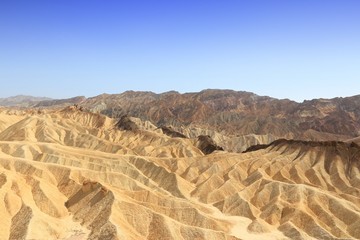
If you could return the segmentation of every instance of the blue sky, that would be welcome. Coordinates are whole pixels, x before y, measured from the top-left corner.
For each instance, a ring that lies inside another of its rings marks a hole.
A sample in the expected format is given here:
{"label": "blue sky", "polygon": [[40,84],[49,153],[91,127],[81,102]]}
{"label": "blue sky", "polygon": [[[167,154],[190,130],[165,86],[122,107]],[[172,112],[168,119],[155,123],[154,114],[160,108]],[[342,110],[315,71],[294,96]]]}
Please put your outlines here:
{"label": "blue sky", "polygon": [[118,93],[128,90],[147,90],[157,92],[173,90],[189,92],[210,88],[242,90],[279,98],[288,98],[299,101],[306,99],[356,95],[360,93],[360,0],[226,0],[222,1],[204,0],[143,0],[111,0],[103,1],[85,0],[37,1],[1,0],[0,5],[0,97],[22,94],[62,98],[80,95],[92,96],[104,93]]}

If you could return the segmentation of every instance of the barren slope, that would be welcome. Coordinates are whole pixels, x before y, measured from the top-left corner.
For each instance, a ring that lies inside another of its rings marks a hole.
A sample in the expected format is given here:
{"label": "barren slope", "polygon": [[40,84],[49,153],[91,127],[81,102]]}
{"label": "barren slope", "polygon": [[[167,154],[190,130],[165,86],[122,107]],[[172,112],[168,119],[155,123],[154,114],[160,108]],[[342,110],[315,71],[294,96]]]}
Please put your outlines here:
{"label": "barren slope", "polygon": [[169,137],[151,124],[136,120],[136,130],[120,130],[116,120],[97,114],[80,111],[74,107],[45,113],[26,111],[22,112],[3,110],[0,114],[0,213],[0,239],[242,239],[360,239],[360,206],[359,147],[355,144],[335,142],[324,143],[289,141],[281,140],[247,153],[230,153],[218,150],[206,156],[199,148],[198,138]]}
{"label": "barren slope", "polygon": [[316,99],[299,103],[285,99],[279,99],[263,96],[259,96],[253,93],[228,90],[209,90],[198,92],[181,94],[175,91],[159,94],[148,92],[135,92],[131,91],[111,95],[105,94],[90,98],[81,103],[86,108],[112,116],[120,114],[128,114],[142,119],[151,121],[158,125],[165,125],[198,127],[217,131],[229,136],[256,134],[257,135],[271,135],[282,138],[293,138],[309,140],[342,140],[360,135],[360,95],[346,98],[322,99]]}

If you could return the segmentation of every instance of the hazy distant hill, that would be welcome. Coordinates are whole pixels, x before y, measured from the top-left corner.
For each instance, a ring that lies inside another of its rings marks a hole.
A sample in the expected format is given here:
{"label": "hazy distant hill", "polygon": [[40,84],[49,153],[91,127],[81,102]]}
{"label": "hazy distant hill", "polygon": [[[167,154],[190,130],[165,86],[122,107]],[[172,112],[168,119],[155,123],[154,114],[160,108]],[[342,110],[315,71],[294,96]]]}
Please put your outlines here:
{"label": "hazy distant hill", "polygon": [[0,98],[0,106],[11,106],[24,107],[28,107],[32,106],[40,101],[51,100],[51,98],[43,97],[37,97],[22,95],[16,95],[18,96],[14,96],[6,98]]}
{"label": "hazy distant hill", "polygon": [[57,99],[45,100],[37,103],[34,107],[63,107],[71,105],[78,104],[82,103],[86,98],[83,96],[79,96],[75,97],[66,99]]}

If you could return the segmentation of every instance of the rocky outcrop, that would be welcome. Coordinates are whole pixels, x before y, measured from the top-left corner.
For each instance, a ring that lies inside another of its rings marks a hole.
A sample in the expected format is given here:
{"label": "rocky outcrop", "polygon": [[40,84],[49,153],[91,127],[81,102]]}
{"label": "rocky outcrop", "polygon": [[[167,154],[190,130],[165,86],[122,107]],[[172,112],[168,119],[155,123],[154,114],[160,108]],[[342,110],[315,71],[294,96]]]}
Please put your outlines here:
{"label": "rocky outcrop", "polygon": [[136,125],[136,123],[131,120],[127,115],[125,115],[121,117],[120,118],[116,124],[116,127],[121,130],[136,131],[140,128]]}
{"label": "rocky outcrop", "polygon": [[215,142],[210,136],[206,135],[200,135],[202,136],[198,136],[196,146],[205,154],[210,154],[215,151],[223,151],[224,149],[216,144]]}
{"label": "rocky outcrop", "polygon": [[165,134],[171,137],[186,138],[188,138],[183,134],[181,133],[176,131],[172,128],[171,127],[163,126],[164,127],[160,127],[160,128],[164,134]]}

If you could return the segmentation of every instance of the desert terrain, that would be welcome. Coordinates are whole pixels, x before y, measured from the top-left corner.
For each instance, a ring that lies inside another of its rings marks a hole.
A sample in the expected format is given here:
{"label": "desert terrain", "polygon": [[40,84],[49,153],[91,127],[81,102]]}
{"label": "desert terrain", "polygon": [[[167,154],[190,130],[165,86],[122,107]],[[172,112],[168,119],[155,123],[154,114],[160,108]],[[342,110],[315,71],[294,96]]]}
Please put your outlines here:
{"label": "desert terrain", "polygon": [[159,95],[151,93],[128,92],[117,96],[103,95],[92,98],[80,97],[69,100],[59,100],[39,99],[25,105],[8,103],[0,109],[0,220],[0,239],[65,239],[69,240],[88,239],[210,239],[218,240],[247,239],[360,239],[360,176],[359,117],[360,97],[326,100],[322,99],[298,103],[288,100],[279,100],[242,92],[208,90],[203,92],[184,95],[174,92]]}

